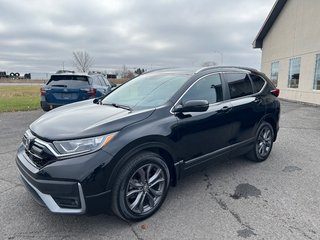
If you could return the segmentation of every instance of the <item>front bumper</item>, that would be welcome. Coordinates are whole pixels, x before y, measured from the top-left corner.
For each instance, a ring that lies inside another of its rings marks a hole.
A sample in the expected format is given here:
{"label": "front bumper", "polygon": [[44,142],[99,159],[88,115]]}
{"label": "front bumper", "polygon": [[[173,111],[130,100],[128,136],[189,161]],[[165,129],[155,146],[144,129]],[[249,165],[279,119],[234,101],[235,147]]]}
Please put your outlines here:
{"label": "front bumper", "polygon": [[[75,214],[84,214],[86,211],[86,205],[84,196],[82,188],[80,183],[77,183],[78,189],[78,197],[74,198],[69,198],[69,203],[71,207],[72,207],[71,203],[74,203],[74,207],[79,206],[80,208],[66,208],[59,206],[53,196],[42,192],[35,186],[19,171],[20,173],[20,178],[22,182],[26,188],[31,194],[36,202],[43,206],[46,206],[50,211],[54,213]],[[51,185],[59,185],[62,183],[57,183],[51,182]],[[48,182],[45,184],[49,184]]]}
{"label": "front bumper", "polygon": [[110,175],[108,164],[112,157],[111,155],[101,150],[94,153],[68,159],[60,160],[56,160],[41,167],[37,166],[25,151],[25,147],[22,143],[17,151],[16,162],[21,180],[26,188],[37,202],[42,205],[47,207],[52,213],[73,214],[85,214],[83,213],[95,214],[105,212],[110,212],[111,198],[111,190],[106,188],[106,184]]}

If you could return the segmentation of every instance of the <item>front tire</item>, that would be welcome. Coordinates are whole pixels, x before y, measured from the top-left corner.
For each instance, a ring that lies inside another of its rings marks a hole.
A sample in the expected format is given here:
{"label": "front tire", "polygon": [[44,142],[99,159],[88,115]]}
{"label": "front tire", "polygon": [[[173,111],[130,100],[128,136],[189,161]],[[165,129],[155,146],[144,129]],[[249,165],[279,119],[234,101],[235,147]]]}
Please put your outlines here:
{"label": "front tire", "polygon": [[128,163],[124,166],[118,175],[112,191],[112,208],[114,213],[118,216],[126,220],[136,221],[140,221],[151,216],[160,208],[166,197],[168,191],[170,179],[170,173],[166,163],[162,157],[152,152],[142,152],[130,159]]}
{"label": "front tire", "polygon": [[247,156],[249,160],[256,162],[261,162],[267,159],[271,152],[273,144],[274,136],[274,131],[272,125],[267,122],[262,122],[257,131],[256,135],[256,139],[254,145],[252,149],[248,154]]}

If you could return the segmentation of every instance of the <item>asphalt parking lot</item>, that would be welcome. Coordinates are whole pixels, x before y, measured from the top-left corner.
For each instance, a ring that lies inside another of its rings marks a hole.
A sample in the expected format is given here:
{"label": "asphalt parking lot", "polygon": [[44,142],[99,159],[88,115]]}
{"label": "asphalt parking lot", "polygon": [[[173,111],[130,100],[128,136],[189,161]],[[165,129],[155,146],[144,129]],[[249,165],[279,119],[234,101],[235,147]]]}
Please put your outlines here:
{"label": "asphalt parking lot", "polygon": [[20,183],[14,160],[16,149],[20,142],[23,134],[29,124],[44,112],[39,111],[8,113],[0,113],[0,239],[184,239],[320,239],[320,108],[296,103],[282,102],[282,112],[278,139],[268,160],[262,163],[252,163],[243,158],[232,159],[211,168],[198,172],[179,182],[177,188],[171,188],[166,201],[158,213],[143,222],[135,223],[127,223],[113,216],[104,215],[92,216],[80,216],[54,215],[45,208],[38,206]]}

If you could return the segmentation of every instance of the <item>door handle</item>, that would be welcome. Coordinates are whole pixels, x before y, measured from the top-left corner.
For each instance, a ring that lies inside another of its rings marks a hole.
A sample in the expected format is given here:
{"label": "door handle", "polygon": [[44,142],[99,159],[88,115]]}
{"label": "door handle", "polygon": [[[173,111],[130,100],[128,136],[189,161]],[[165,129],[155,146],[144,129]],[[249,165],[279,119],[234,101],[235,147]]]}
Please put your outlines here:
{"label": "door handle", "polygon": [[260,98],[256,98],[254,101],[254,102],[259,104],[262,103],[262,99]]}
{"label": "door handle", "polygon": [[221,113],[226,113],[230,111],[231,111],[232,107],[228,106],[225,106],[223,107],[216,112]]}

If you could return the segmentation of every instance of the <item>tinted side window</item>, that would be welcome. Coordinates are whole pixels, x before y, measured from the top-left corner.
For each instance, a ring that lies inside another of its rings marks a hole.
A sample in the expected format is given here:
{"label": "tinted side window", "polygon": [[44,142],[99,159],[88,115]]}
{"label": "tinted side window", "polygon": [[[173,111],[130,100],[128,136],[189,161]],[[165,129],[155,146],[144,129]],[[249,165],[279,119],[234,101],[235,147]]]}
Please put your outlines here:
{"label": "tinted side window", "polygon": [[98,77],[100,81],[100,85],[105,87],[106,86],[107,86],[102,76],[98,76]]}
{"label": "tinted side window", "polygon": [[225,73],[224,75],[229,87],[230,95],[231,99],[232,99],[248,95],[253,94],[253,89],[249,78],[247,74],[241,73]]}
{"label": "tinted side window", "polygon": [[107,79],[105,77],[101,76],[102,79],[106,86],[111,86],[111,85]]}
{"label": "tinted side window", "polygon": [[101,85],[100,81],[97,76],[92,76],[92,84],[95,85],[99,85],[97,86]]}
{"label": "tinted side window", "polygon": [[222,86],[220,76],[219,74],[212,74],[214,75],[209,75],[201,79],[193,85],[183,97],[182,99],[182,103],[185,103],[186,101],[193,100],[206,100],[210,103],[209,104],[221,101],[223,100],[222,90]]}
{"label": "tinted side window", "polygon": [[253,85],[254,89],[255,92],[259,92],[261,90],[265,83],[265,79],[264,81],[260,76],[254,75],[250,75]]}

